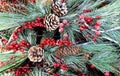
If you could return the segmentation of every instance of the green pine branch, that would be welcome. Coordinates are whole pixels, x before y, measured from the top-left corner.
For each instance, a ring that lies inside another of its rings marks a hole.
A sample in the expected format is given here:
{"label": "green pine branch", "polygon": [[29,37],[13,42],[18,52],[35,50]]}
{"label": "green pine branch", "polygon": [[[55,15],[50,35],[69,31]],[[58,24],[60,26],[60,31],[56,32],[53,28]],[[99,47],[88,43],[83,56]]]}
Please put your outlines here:
{"label": "green pine branch", "polygon": [[[8,62],[8,63],[0,68],[0,73],[8,72],[6,71],[9,69],[14,69],[20,65],[26,60],[27,56],[26,54],[16,53],[12,54],[0,54],[0,61],[4,62],[9,61],[10,57],[13,56],[15,57],[15,61]],[[25,56],[24,58],[20,58],[24,56]]]}

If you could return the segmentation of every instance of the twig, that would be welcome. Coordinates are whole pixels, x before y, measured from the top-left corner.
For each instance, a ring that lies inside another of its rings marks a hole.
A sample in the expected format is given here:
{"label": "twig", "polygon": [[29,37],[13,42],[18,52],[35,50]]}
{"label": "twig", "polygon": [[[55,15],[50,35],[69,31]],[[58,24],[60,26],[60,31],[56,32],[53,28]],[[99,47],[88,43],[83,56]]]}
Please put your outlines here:
{"label": "twig", "polygon": [[12,41],[13,35],[14,32],[20,27],[22,27],[20,26],[18,27],[16,27],[14,31],[13,30],[12,34],[9,39],[5,46],[9,45]]}

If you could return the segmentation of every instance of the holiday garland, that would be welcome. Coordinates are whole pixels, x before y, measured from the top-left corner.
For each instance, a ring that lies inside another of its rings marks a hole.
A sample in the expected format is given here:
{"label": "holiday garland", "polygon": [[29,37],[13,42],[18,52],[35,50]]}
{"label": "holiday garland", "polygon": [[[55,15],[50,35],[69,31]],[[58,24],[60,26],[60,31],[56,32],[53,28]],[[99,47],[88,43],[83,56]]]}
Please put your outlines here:
{"label": "holiday garland", "polygon": [[[110,76],[110,73],[114,73],[114,75],[119,76],[119,53],[120,41],[119,36],[120,32],[119,29],[120,29],[119,25],[120,5],[119,7],[120,1],[118,0],[48,0],[42,1],[44,0],[39,0],[33,1],[25,0],[19,1],[20,0],[13,2],[2,2],[0,6],[0,38],[1,36],[0,43],[0,73],[4,75],[8,72],[8,75],[18,76],[22,76],[26,75],[31,76],[82,76],[89,75],[98,76],[102,76],[102,72],[106,76]],[[88,67],[93,69],[98,69],[101,73],[100,75],[95,73],[91,73]]]}

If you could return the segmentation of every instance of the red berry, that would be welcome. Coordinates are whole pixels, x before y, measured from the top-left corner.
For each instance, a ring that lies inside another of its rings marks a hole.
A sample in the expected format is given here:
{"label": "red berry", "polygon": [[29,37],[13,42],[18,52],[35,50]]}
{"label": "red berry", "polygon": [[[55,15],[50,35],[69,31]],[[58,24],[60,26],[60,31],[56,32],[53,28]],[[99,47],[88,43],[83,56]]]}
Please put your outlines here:
{"label": "red berry", "polygon": [[88,26],[83,25],[80,26],[80,31],[82,31],[88,28],[86,27]]}
{"label": "red berry", "polygon": [[59,24],[60,28],[63,28],[65,26],[63,25],[65,24],[61,23]]}
{"label": "red berry", "polygon": [[98,40],[94,37],[93,36],[92,41],[96,42]]}
{"label": "red berry", "polygon": [[20,45],[15,45],[16,48],[20,47],[18,46]]}
{"label": "red berry", "polygon": [[52,74],[52,76],[60,76],[60,74]]}
{"label": "red berry", "polygon": [[61,28],[59,30],[60,33],[64,32],[64,30],[65,29]]}
{"label": "red berry", "polygon": [[67,33],[66,33],[62,36],[66,39],[68,39],[68,37],[69,37]]}
{"label": "red berry", "polygon": [[68,68],[66,64],[62,64],[61,67],[62,70],[68,70]]}
{"label": "red berry", "polygon": [[100,31],[96,31],[98,32],[95,32],[96,36],[100,36]]}
{"label": "red berry", "polygon": [[20,27],[18,30],[17,28],[17,32],[21,32],[21,31]]}
{"label": "red berry", "polygon": [[100,28],[100,26],[96,25],[93,27],[97,30],[101,29]]}
{"label": "red berry", "polygon": [[65,24],[65,25],[69,22],[67,20],[63,20],[63,24]]}
{"label": "red berry", "polygon": [[84,9],[83,12],[86,13],[91,12],[91,10],[89,9]]}
{"label": "red berry", "polygon": [[97,21],[95,25],[100,26],[101,24],[101,22]]}
{"label": "red berry", "polygon": [[62,3],[65,3],[67,1],[65,0],[61,0]]}
{"label": "red berry", "polygon": [[105,72],[104,75],[106,76],[110,76],[110,72]]}
{"label": "red berry", "polygon": [[39,16],[35,19],[40,20],[41,18]]}
{"label": "red berry", "polygon": [[28,25],[28,28],[31,29],[33,28],[32,25]]}
{"label": "red berry", "polygon": [[84,74],[79,74],[81,75],[77,75],[80,76],[87,76]]}
{"label": "red berry", "polygon": [[92,63],[90,66],[93,70],[95,67]]}
{"label": "red berry", "polygon": [[59,67],[61,65],[59,63],[55,63],[53,64],[55,67]]}
{"label": "red berry", "polygon": [[84,15],[82,14],[80,15],[79,16],[80,19],[84,19]]}
{"label": "red berry", "polygon": [[96,16],[97,19],[101,19],[101,16]]}

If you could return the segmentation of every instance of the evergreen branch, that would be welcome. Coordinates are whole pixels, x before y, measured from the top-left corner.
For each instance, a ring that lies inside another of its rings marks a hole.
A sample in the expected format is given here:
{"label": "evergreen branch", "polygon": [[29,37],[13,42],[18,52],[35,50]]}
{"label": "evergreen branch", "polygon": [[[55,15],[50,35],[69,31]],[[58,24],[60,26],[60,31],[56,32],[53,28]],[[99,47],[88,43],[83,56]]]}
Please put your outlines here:
{"label": "evergreen branch", "polygon": [[63,57],[64,61],[64,63],[71,67],[81,70],[81,72],[82,72],[86,73],[87,71],[85,62],[86,64],[88,60],[84,58],[79,54],[77,55],[69,56]]}
{"label": "evergreen branch", "polygon": [[25,40],[30,43],[30,46],[32,46],[36,45],[36,37],[37,37],[36,33],[32,30],[28,29],[25,29],[23,32],[19,33],[19,39],[17,40],[18,42],[22,40]]}
{"label": "evergreen branch", "polygon": [[104,38],[108,40],[117,44],[118,45],[120,45],[120,41],[119,37],[120,39],[119,33],[120,35],[120,31],[113,31],[109,32],[104,32],[106,33],[102,35],[102,38]]}
{"label": "evergreen branch", "polygon": [[[8,62],[6,65],[1,67],[0,69],[0,73],[8,71],[6,70],[10,68],[13,69],[17,66],[24,62],[26,60],[26,54],[23,54],[25,55],[18,53],[14,53],[16,54],[0,54],[0,58],[1,56],[0,61],[1,59],[4,63],[4,61],[8,61],[10,58],[10,56],[14,56],[15,58],[15,62],[11,61],[13,62]],[[22,56],[25,56],[25,57],[21,59]]]}
{"label": "evergreen branch", "polygon": [[90,61],[91,63],[95,65],[95,67],[102,71],[103,72],[108,72],[109,71],[117,73],[119,72],[115,67],[114,68],[112,63],[116,61],[118,57],[119,56],[115,53],[110,51],[105,51],[107,52],[102,52],[98,54],[95,55]]}
{"label": "evergreen branch", "polygon": [[[96,54],[100,52],[111,51],[115,51],[116,50],[116,46],[115,48],[112,44],[108,43],[85,43],[80,45],[79,45],[82,49],[82,51],[87,52],[95,53]],[[98,50],[98,48],[99,48],[99,49]]]}

